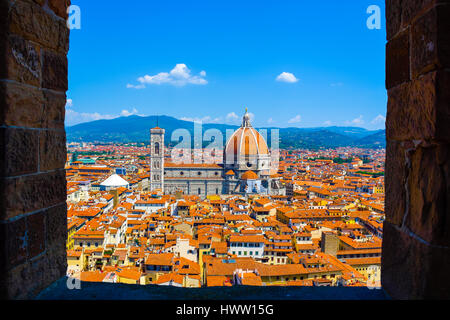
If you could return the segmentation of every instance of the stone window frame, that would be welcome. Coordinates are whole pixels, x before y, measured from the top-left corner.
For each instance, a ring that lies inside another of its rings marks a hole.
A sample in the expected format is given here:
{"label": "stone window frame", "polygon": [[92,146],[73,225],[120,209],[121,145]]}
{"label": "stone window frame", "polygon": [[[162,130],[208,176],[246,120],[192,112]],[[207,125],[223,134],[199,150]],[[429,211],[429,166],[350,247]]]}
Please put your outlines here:
{"label": "stone window frame", "polygon": [[[67,58],[69,34],[66,25],[68,0],[0,0],[0,69],[0,95],[2,107],[0,134],[3,140],[0,163],[2,196],[5,204],[1,212],[1,238],[5,245],[1,280],[7,280],[8,287],[2,288],[2,296],[13,298],[31,298],[52,282],[63,276],[67,266],[65,246],[60,244],[68,232],[64,230],[67,208],[65,203],[66,189],[64,173],[65,150],[64,110],[67,87]],[[450,64],[448,25],[444,18],[448,16],[450,4],[444,0],[419,1],[415,0],[386,0],[387,40],[386,87],[388,91],[386,183],[386,219],[383,234],[382,286],[393,298],[449,297],[448,289],[444,291],[435,283],[448,283],[450,275],[435,268],[434,259],[449,259],[449,225],[440,223],[447,216],[439,211],[441,202],[449,203],[447,194],[441,195],[440,191],[445,190],[449,180],[442,182],[442,169],[448,168],[449,132],[448,104],[449,70]],[[18,287],[20,273],[29,275],[33,280],[39,272],[38,267],[46,264],[56,266],[47,277],[29,281],[28,287]],[[31,58],[36,63],[24,66],[10,54],[12,48],[20,51],[22,56]],[[23,250],[20,240],[24,233],[32,239]],[[18,194],[31,196],[30,203],[17,201]],[[428,191],[422,185],[423,179],[434,182]],[[10,160],[11,150],[22,156],[16,161]],[[398,254],[400,248],[409,248],[407,257]],[[417,272],[417,260],[428,273]],[[27,188],[39,186],[40,193]],[[45,189],[49,184],[57,195]],[[26,144],[26,153],[19,148]],[[424,203],[434,203],[433,207],[425,206]],[[430,43],[436,44],[430,51]],[[401,285],[396,281],[403,278]]]}

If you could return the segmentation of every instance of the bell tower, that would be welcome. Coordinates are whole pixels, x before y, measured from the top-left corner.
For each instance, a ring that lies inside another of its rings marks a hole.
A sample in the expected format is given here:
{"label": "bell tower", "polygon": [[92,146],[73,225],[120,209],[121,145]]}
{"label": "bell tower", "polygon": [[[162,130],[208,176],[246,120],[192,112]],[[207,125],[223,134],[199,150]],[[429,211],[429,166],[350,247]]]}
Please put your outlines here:
{"label": "bell tower", "polygon": [[164,192],[164,155],[165,151],[164,144],[164,138],[165,130],[158,127],[156,127],[150,130],[150,191],[157,189],[161,189],[162,192]]}

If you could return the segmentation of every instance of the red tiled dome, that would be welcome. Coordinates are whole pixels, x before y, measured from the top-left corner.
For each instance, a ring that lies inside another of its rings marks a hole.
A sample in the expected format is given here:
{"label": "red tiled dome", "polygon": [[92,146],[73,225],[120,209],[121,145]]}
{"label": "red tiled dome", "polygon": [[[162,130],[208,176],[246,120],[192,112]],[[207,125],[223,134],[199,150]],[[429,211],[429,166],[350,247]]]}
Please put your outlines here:
{"label": "red tiled dome", "polygon": [[242,176],[241,178],[244,180],[256,180],[258,179],[258,175],[255,172],[251,171],[246,171]]}

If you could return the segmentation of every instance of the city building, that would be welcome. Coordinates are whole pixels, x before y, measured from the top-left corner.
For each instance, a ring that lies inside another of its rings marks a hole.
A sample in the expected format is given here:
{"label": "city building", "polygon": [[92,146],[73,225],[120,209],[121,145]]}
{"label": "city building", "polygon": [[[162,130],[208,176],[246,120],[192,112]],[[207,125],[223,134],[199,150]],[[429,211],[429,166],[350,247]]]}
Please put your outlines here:
{"label": "city building", "polygon": [[162,190],[166,194],[175,194],[179,192],[190,195],[197,195],[204,198],[210,195],[235,194],[267,194],[286,195],[285,187],[281,184],[278,170],[277,161],[273,161],[266,140],[257,130],[252,127],[249,114],[246,109],[240,128],[233,133],[226,143],[223,161],[221,164],[198,163],[177,163],[164,161],[164,130],[158,127],[151,129],[150,166],[151,170],[150,186],[151,190]]}

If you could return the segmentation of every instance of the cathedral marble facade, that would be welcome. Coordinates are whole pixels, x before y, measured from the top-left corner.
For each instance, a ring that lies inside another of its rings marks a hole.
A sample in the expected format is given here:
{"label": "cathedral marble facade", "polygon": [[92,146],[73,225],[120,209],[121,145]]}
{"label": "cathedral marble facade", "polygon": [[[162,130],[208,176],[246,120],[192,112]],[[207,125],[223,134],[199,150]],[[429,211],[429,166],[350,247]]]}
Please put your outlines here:
{"label": "cathedral marble facade", "polygon": [[252,127],[248,111],[243,118],[241,127],[235,131],[226,143],[224,155],[223,164],[177,164],[164,161],[164,129],[158,127],[151,129],[151,140],[150,165],[151,169],[150,180],[150,189],[155,190],[159,189],[166,194],[174,194],[178,192],[191,195],[198,195],[202,198],[211,195],[236,194],[268,194],[285,195],[285,190],[277,173],[277,167],[272,163],[270,151],[265,140],[259,132]]}

